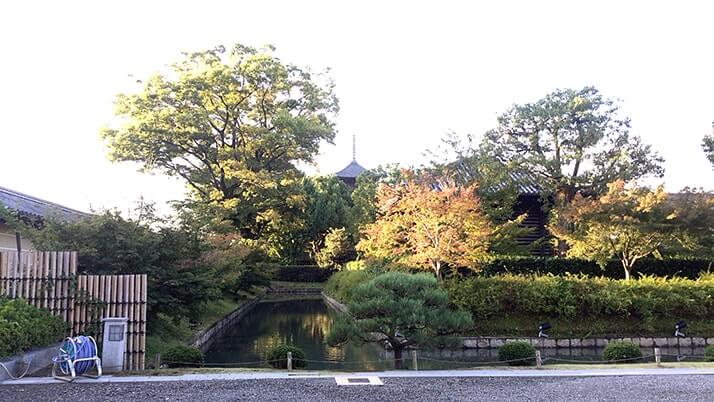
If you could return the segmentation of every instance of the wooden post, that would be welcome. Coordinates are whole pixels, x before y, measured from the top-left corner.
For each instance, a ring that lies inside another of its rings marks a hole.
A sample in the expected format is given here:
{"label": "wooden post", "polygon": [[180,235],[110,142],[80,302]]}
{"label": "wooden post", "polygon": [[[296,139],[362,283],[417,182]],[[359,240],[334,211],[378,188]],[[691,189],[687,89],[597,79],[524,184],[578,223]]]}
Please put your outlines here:
{"label": "wooden post", "polygon": [[536,350],[536,356],[535,354],[536,360],[536,365],[538,369],[541,369],[542,367],[542,363],[541,352],[540,350]]}
{"label": "wooden post", "polygon": [[292,370],[292,352],[287,352],[287,370],[290,371]]}
{"label": "wooden post", "polygon": [[418,370],[418,366],[417,351],[416,349],[412,349],[411,351],[412,365],[412,369],[414,370]]}
{"label": "wooden post", "polygon": [[155,364],[155,369],[157,369],[157,370],[161,368],[161,357],[160,353],[158,353],[155,355],[155,359],[154,366]]}
{"label": "wooden post", "polygon": [[655,347],[654,350],[655,356],[655,360],[657,367],[661,367],[661,351],[659,347]]}

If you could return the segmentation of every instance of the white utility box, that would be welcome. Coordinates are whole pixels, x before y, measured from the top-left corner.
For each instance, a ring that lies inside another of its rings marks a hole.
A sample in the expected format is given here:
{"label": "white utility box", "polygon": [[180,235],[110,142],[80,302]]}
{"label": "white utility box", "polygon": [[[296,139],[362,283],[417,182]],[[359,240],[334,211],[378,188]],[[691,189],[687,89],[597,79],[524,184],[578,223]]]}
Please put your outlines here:
{"label": "white utility box", "polygon": [[109,317],[103,319],[103,331],[102,354],[101,358],[103,371],[107,373],[118,372],[124,370],[124,357],[126,348],[127,328],[127,318],[123,317]]}

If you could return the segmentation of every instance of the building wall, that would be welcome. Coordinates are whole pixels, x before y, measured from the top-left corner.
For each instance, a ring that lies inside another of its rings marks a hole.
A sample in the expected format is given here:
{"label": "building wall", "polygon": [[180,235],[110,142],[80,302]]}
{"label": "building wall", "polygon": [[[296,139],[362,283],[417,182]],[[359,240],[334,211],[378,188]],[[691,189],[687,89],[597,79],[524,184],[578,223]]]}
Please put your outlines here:
{"label": "building wall", "polygon": [[[0,223],[0,251],[13,251],[17,250],[16,243],[15,231],[8,227],[4,224]],[[32,243],[27,239],[22,238],[21,241],[21,246],[23,250],[31,250],[34,248]]]}

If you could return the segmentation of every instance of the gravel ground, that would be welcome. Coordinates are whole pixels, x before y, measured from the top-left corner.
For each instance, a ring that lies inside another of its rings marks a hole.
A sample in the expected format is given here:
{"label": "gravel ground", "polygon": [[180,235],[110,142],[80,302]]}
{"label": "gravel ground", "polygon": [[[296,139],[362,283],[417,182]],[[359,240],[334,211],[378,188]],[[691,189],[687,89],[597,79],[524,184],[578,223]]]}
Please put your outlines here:
{"label": "gravel ground", "polygon": [[16,402],[23,401],[223,401],[263,400],[268,401],[432,401],[451,400],[468,401],[603,401],[607,400],[628,401],[714,401],[714,376],[699,375],[675,376],[661,376],[525,378],[382,378],[385,386],[337,386],[333,378],[305,379],[272,379],[223,381],[86,384],[13,385],[0,387],[0,400]]}

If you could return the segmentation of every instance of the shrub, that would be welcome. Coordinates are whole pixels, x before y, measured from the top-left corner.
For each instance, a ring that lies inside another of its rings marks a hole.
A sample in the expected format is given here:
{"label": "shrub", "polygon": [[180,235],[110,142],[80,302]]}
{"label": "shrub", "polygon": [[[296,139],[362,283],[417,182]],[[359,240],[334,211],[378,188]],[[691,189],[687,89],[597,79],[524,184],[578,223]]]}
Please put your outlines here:
{"label": "shrub", "polygon": [[274,273],[273,279],[278,281],[299,282],[325,282],[337,271],[329,268],[322,268],[318,266],[279,266]]}
{"label": "shrub", "polygon": [[33,347],[45,346],[60,340],[63,336],[66,329],[66,323],[60,318],[52,315],[47,311],[28,304],[23,299],[6,299],[0,298],[0,356],[6,356],[16,354]]}
{"label": "shrub", "polygon": [[287,368],[287,353],[292,352],[292,368],[302,368],[306,367],[305,354],[303,350],[297,347],[289,345],[279,345],[273,347],[268,351],[267,358],[269,364],[274,368],[285,369]]}
{"label": "shrub", "polygon": [[706,347],[704,353],[704,357],[705,361],[712,362],[714,362],[714,345],[710,345]]}
{"label": "shrub", "polygon": [[[519,341],[511,342],[502,345],[498,350],[498,356],[500,361],[508,361],[509,366],[524,366],[533,364],[535,361],[536,351],[534,347],[527,342]],[[519,359],[525,359],[523,360],[517,360]]]}
{"label": "shrub", "polygon": [[181,345],[170,348],[161,359],[168,364],[169,367],[190,367],[201,366],[204,362],[203,352],[195,347]]}
{"label": "shrub", "polygon": [[624,341],[616,341],[607,344],[603,351],[603,359],[613,362],[629,363],[637,361],[642,357],[642,353],[639,347],[632,342]]}
{"label": "shrub", "polygon": [[325,293],[344,303],[351,301],[352,294],[357,285],[366,282],[375,277],[376,276],[365,270],[360,270],[358,271],[343,271],[335,273],[327,282],[324,289]]}
{"label": "shrub", "polygon": [[487,277],[474,277],[450,280],[444,284],[454,305],[471,312],[476,321],[514,314],[570,320],[578,318],[607,317],[630,318],[639,320],[644,330],[659,317],[677,317],[708,320],[714,315],[714,300],[710,295],[714,293],[714,280],[705,277],[695,280],[676,278],[671,279],[648,277],[627,281],[571,275],[507,275]]}
{"label": "shrub", "polygon": [[[584,275],[596,277],[602,276],[613,279],[624,279],[624,273],[620,261],[611,261],[603,269],[594,262],[580,259],[568,259],[545,257],[500,257],[482,264],[477,272],[470,270],[461,270],[462,274],[488,276],[499,275],[508,273],[517,274],[551,274],[558,275],[567,273]],[[634,265],[634,275],[652,275],[660,277],[668,277],[677,276],[692,279],[696,279],[703,272],[707,272],[710,268],[711,260],[699,259],[671,258],[660,259],[652,258],[643,258]]]}

